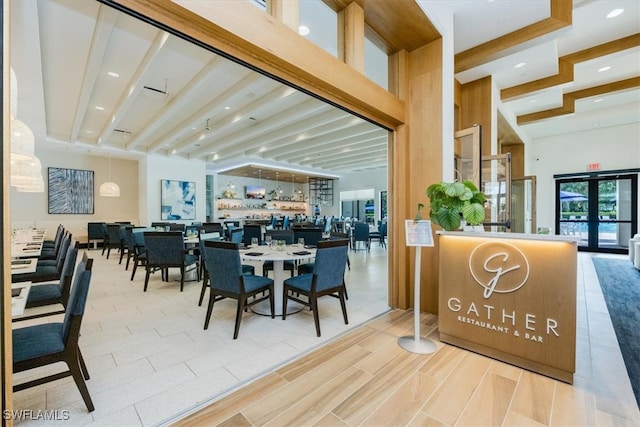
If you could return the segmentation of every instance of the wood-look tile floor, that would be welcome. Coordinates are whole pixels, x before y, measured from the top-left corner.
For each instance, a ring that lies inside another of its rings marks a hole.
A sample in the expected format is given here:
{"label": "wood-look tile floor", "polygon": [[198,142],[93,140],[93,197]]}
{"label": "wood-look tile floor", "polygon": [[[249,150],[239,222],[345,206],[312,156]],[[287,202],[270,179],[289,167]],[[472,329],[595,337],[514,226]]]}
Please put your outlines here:
{"label": "wood-look tile floor", "polygon": [[437,343],[438,351],[429,355],[419,355],[404,351],[397,344],[398,337],[413,334],[413,313],[409,311],[391,311],[313,351],[267,374],[174,423],[179,426],[432,426],[440,425],[473,426],[640,426],[640,415],[591,261],[591,255],[579,253],[577,367],[573,386],[467,351],[439,342],[436,316],[421,312],[421,332]]}

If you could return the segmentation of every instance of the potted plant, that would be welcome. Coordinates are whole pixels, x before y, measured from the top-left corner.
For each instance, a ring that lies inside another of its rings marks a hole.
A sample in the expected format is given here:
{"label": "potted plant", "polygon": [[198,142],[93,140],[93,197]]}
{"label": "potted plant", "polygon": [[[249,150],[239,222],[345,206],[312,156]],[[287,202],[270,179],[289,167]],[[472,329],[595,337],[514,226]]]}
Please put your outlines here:
{"label": "potted plant", "polygon": [[[427,188],[426,193],[430,200],[430,209],[429,213],[431,221],[444,229],[449,231],[459,229],[463,219],[469,225],[474,226],[482,224],[485,217],[484,202],[487,200],[485,194],[477,189],[473,182],[467,180],[462,182],[443,182],[432,184]],[[417,217],[420,217],[420,210],[425,206],[419,203]]]}

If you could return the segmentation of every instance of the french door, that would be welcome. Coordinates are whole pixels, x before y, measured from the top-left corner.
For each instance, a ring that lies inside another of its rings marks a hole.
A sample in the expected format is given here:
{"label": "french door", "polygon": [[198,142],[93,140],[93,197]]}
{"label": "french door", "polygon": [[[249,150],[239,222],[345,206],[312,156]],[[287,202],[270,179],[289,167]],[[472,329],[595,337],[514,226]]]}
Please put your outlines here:
{"label": "french door", "polygon": [[560,179],[556,181],[556,234],[571,235],[579,238],[578,249],[588,251],[623,253],[627,253],[629,239],[637,233],[638,203],[638,174],[633,174],[590,177],[579,177],[568,179]]}

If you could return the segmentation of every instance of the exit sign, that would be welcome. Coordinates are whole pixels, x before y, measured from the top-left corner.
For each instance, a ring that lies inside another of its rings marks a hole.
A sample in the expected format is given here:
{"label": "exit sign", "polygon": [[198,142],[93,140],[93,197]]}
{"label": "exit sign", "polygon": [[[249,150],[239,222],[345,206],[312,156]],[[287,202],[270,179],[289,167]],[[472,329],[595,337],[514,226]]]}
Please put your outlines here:
{"label": "exit sign", "polygon": [[589,163],[587,166],[587,170],[599,170],[600,168],[600,164],[598,163]]}

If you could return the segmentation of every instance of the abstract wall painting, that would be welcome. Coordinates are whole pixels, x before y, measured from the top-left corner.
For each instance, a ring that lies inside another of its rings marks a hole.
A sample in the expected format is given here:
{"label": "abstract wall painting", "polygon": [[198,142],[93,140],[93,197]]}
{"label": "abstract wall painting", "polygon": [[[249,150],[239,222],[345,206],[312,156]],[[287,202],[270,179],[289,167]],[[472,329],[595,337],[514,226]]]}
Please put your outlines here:
{"label": "abstract wall painting", "polygon": [[161,180],[161,220],[195,220],[196,216],[195,209],[196,194],[195,189],[195,182],[172,180]]}
{"label": "abstract wall painting", "polygon": [[48,170],[48,214],[94,214],[94,171],[49,167]]}

